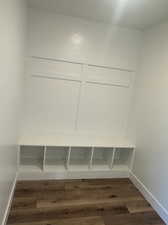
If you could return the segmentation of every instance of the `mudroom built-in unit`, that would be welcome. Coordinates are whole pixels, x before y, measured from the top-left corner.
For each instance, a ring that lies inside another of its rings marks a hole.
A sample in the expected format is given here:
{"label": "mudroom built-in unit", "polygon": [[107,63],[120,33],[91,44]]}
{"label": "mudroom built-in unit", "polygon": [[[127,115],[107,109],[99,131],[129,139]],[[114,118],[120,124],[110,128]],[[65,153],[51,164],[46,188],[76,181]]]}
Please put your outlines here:
{"label": "mudroom built-in unit", "polygon": [[26,100],[23,129],[23,135],[20,139],[19,162],[19,170],[22,174],[25,172],[42,172],[44,177],[46,173],[64,174],[66,173],[70,176],[77,172],[80,178],[80,172],[87,172],[88,176],[96,177],[96,170],[103,173],[107,172],[107,176],[122,177],[128,176],[135,150],[135,146],[128,135],[129,127],[129,117],[133,87],[134,71],[118,68],[111,68],[106,66],[92,65],[53,59],[47,59],[36,57],[30,57],[27,63],[27,85]]}
{"label": "mudroom built-in unit", "polygon": [[26,76],[25,97],[21,130],[21,134],[19,140],[18,161],[19,175],[20,179],[33,178],[39,179],[46,178],[58,178],[117,177],[128,177],[133,165],[135,150],[134,123],[134,101],[135,83],[137,72],[137,68],[141,43],[141,32],[137,30],[112,26],[108,24],[98,23],[74,17],[70,17],[57,14],[43,10],[38,10],[30,7],[28,15],[29,28],[28,51],[28,55],[26,59]]}

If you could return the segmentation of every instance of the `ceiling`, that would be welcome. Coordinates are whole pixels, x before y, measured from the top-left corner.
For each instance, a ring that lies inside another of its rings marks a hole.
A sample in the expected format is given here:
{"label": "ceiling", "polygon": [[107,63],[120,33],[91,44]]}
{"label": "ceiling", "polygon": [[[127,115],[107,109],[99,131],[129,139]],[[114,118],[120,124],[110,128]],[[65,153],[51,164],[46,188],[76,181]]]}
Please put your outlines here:
{"label": "ceiling", "polygon": [[72,16],[84,18],[88,20],[101,21],[99,22],[111,23],[138,29],[142,29],[147,28],[168,19],[168,0],[28,0],[29,7],[48,10],[50,11],[69,16]]}

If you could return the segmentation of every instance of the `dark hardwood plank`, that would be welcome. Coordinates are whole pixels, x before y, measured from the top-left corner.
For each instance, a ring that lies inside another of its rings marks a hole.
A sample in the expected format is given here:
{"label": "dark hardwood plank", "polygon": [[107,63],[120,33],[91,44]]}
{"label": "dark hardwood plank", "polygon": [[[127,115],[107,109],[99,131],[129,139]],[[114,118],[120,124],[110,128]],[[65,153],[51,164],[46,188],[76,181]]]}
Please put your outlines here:
{"label": "dark hardwood plank", "polygon": [[106,215],[104,218],[105,225],[164,225],[164,223],[160,218],[155,212],[147,212],[143,213],[128,214],[118,215]]}
{"label": "dark hardwood plank", "polygon": [[12,204],[11,208],[12,212],[14,210],[23,209],[27,209],[32,208],[30,209],[35,208],[33,209],[37,208],[37,200],[34,198],[27,198],[29,199],[25,198],[22,198],[18,199],[14,198]]}
{"label": "dark hardwood plank", "polygon": [[149,212],[154,211],[150,204],[146,201],[144,200],[140,201],[136,201],[128,202],[126,205],[128,209],[129,212],[132,213],[145,212]]}
{"label": "dark hardwood plank", "polygon": [[111,202],[106,203],[102,201],[101,204],[97,202],[96,204],[92,203],[88,204],[88,203],[84,204],[83,202],[76,204],[71,204],[62,206],[58,204],[54,207],[45,207],[41,208],[33,209],[12,210],[10,214],[8,222],[12,224],[16,221],[20,223],[25,221],[29,222],[36,221],[40,221],[52,219],[63,218],[72,218],[79,217],[94,216],[98,216],[108,214],[108,213],[116,215],[119,214],[128,213],[128,209],[126,207],[123,202],[116,202],[115,204],[111,204]]}
{"label": "dark hardwood plank", "polygon": [[[49,220],[41,222],[32,222],[31,225],[104,225],[104,222],[102,217],[87,217],[83,218],[79,217],[81,218],[71,218],[65,219]],[[19,225],[30,225],[30,223],[20,223]],[[18,225],[19,224],[12,224],[14,225]]]}
{"label": "dark hardwood plank", "polygon": [[60,180],[38,181],[22,181],[17,183],[10,214],[8,220],[8,225],[83,225],[130,225],[134,224],[139,225],[163,225],[163,222],[144,198],[141,194],[135,187],[129,179],[82,179],[78,180]]}
{"label": "dark hardwood plank", "polygon": [[65,208],[72,207],[82,207],[95,206],[99,205],[100,206],[108,205],[113,206],[118,206],[125,205],[130,202],[135,201],[140,201],[144,199],[140,196],[131,197],[125,197],[103,198],[91,199],[93,198],[87,199],[89,198],[76,200],[66,201],[68,200],[62,201],[52,200],[38,200],[37,204],[37,208]]}

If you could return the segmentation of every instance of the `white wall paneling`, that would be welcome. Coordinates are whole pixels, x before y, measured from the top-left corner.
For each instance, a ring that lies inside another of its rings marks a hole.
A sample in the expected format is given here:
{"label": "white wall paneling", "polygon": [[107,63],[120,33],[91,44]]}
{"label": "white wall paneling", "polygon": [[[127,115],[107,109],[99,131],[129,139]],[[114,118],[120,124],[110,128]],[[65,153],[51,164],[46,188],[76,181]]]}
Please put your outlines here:
{"label": "white wall paneling", "polygon": [[84,71],[86,78],[85,78],[87,83],[91,83],[108,85],[122,87],[128,87],[130,86],[131,78],[131,73],[132,71],[125,70],[120,68],[121,69],[104,67],[93,65],[89,65],[84,68]]}
{"label": "white wall paneling", "polygon": [[81,97],[81,102],[79,114],[78,129],[87,132],[102,134],[110,134],[113,136],[124,136],[126,131],[126,126],[128,114],[130,92],[129,88],[124,88],[108,85],[95,84],[86,82]]}
{"label": "white wall paneling", "polygon": [[[43,172],[52,171],[62,171],[67,172],[76,169],[95,172],[99,169],[100,170],[110,171],[121,168],[113,166],[116,161],[115,156],[116,150],[112,148],[133,148],[134,144],[127,137],[127,132],[130,107],[134,76],[139,55],[138,51],[141,44],[141,33],[140,31],[112,26],[101,23],[97,23],[76,18],[58,15],[41,10],[29,9],[29,54],[27,68],[26,106],[24,110],[24,120],[22,128],[22,135],[20,139],[19,144],[24,146],[29,145],[38,147],[45,146],[43,164]],[[126,164],[125,171],[126,176],[128,172],[129,168]]]}
{"label": "white wall paneling", "polygon": [[77,112],[77,104],[79,96],[80,84],[81,69],[81,65],[63,62],[51,62],[43,60],[33,60],[30,64],[30,73],[31,77],[28,78],[27,97],[27,101],[25,113],[25,122],[26,120],[25,126],[27,131],[34,131],[37,133],[44,132],[48,133],[52,132],[65,130],[70,131],[75,129],[76,116]]}
{"label": "white wall paneling", "polygon": [[108,24],[93,22],[78,18],[65,16],[41,10],[30,9],[29,14],[29,56],[47,57],[49,58],[66,60],[88,64],[92,64],[113,67],[122,68],[135,71],[138,63],[139,52],[138,51],[141,46],[141,31],[113,26]]}
{"label": "white wall paneling", "polygon": [[130,71],[105,67],[90,65],[75,63],[65,61],[37,58],[30,58],[28,65],[29,71],[27,91],[27,97],[25,115],[25,121],[23,133],[27,135],[34,132],[36,135],[43,134],[49,135],[48,134],[60,132],[75,132],[89,134],[107,134],[113,136],[122,137],[126,136],[126,127],[128,118],[128,114],[130,106],[130,99],[132,88],[132,78],[134,73]]}
{"label": "white wall paneling", "polygon": [[77,18],[57,14],[41,10],[29,9],[29,46],[28,81],[29,85],[28,88],[25,112],[25,118],[23,126],[21,141],[27,136],[49,136],[53,136],[59,133],[64,134],[74,134],[102,136],[112,136],[117,140],[126,138],[128,133],[129,121],[128,121],[134,73],[137,67],[137,63],[139,58],[139,49],[141,46],[141,32],[137,30],[117,27],[106,24],[93,22]]}

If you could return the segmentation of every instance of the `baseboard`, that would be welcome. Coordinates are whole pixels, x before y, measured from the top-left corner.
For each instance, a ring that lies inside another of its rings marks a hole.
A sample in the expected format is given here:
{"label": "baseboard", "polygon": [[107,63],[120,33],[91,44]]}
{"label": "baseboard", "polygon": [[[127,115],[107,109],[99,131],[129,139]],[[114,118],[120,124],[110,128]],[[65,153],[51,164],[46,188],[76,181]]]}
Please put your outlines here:
{"label": "baseboard", "polygon": [[10,211],[11,205],[13,198],[14,193],[17,180],[18,175],[16,172],[15,178],[13,182],[12,187],[10,191],[10,192],[7,204],[5,211],[4,217],[2,223],[2,225],[6,225],[8,217]]}
{"label": "baseboard", "polygon": [[162,205],[155,197],[147,188],[135,175],[135,174],[132,173],[134,172],[130,172],[130,179],[133,183],[138,189],[146,199],[149,202],[159,215],[164,221],[167,225],[168,225],[168,212]]}
{"label": "baseboard", "polygon": [[20,172],[18,176],[18,180],[43,180],[58,179],[56,180],[63,179],[86,179],[111,178],[128,178],[129,176],[129,171],[73,171],[69,172],[57,172],[53,173],[49,172]]}

